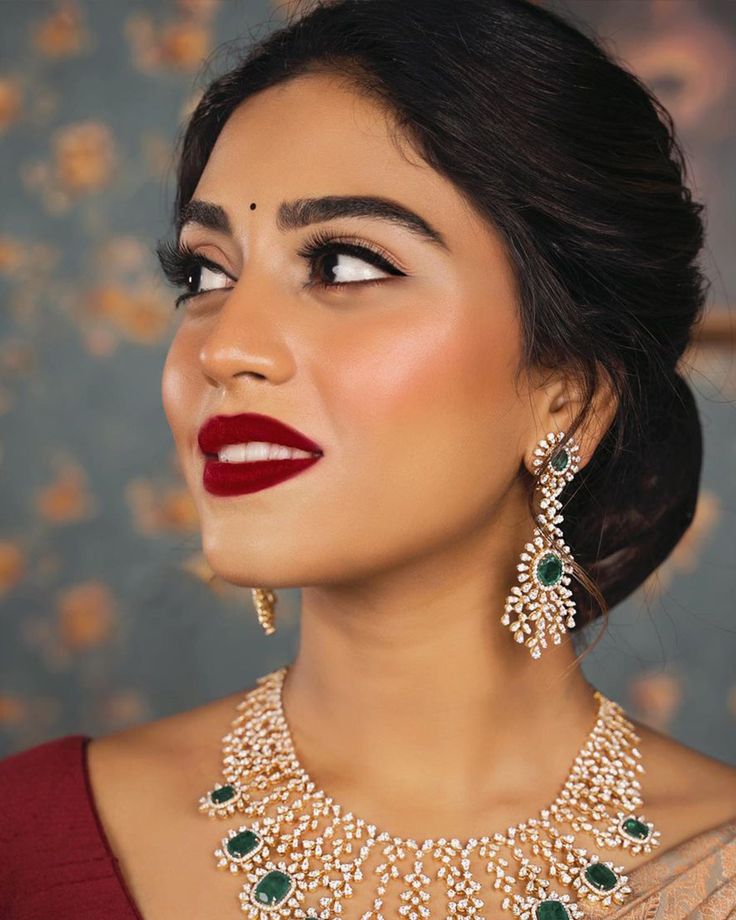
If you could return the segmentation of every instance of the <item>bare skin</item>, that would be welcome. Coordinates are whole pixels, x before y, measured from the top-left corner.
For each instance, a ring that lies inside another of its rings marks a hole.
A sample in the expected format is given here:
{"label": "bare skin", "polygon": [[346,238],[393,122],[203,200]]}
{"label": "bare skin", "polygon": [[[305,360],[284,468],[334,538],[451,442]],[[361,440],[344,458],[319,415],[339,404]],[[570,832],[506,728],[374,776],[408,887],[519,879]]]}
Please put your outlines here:
{"label": "bare skin", "polygon": [[[330,77],[312,75],[266,91],[241,106],[226,123],[193,196],[224,207],[234,228],[233,237],[190,223],[181,233],[188,245],[223,268],[200,279],[203,294],[185,306],[163,370],[162,395],[184,474],[199,511],[204,553],[215,572],[239,586],[302,586],[301,642],[284,690],[285,708],[303,764],[315,781],[357,814],[404,837],[474,836],[499,830],[534,815],[554,798],[595,719],[596,703],[569,641],[550,647],[536,661],[499,622],[520,551],[532,531],[520,469],[531,471],[534,447],[547,432],[565,430],[579,408],[578,390],[565,373],[530,374],[517,389],[512,376],[521,347],[514,280],[499,237],[473,212],[454,187],[404,146],[404,159],[381,110]],[[214,873],[212,852],[222,829],[196,811],[197,798],[221,775],[221,743],[245,689],[204,706],[93,741],[89,748],[90,771],[101,818],[145,920],[228,915],[242,881]],[[305,473],[263,491],[224,500],[205,492],[195,436],[205,417],[246,411],[270,413],[321,443],[326,455]],[[662,850],[736,815],[736,770],[636,723],[642,738],[644,813],[662,833]],[[449,252],[416,237],[400,226],[371,218],[338,218],[320,225],[341,238],[380,247],[406,277],[393,276],[346,253],[338,258],[343,290],[303,288],[311,270],[297,251],[313,228],[281,231],[274,220],[279,202],[309,196],[356,194],[385,196],[414,210],[444,235]],[[604,387],[596,396],[594,420],[578,438],[583,467],[609,426],[616,407]],[[652,857],[602,852],[628,870]],[[355,284],[360,277],[387,279],[376,285]]]}

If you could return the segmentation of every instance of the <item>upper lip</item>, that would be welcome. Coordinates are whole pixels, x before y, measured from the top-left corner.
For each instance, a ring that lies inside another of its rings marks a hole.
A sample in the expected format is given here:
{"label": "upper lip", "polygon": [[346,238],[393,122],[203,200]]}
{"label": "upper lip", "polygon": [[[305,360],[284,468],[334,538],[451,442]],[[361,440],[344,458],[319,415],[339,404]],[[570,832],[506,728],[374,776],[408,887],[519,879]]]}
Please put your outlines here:
{"label": "upper lip", "polygon": [[302,433],[288,425],[272,417],[258,413],[244,413],[235,415],[215,415],[207,419],[200,428],[198,435],[198,444],[203,454],[217,455],[224,446],[232,444],[246,443],[250,441],[263,441],[321,454],[321,447]]}

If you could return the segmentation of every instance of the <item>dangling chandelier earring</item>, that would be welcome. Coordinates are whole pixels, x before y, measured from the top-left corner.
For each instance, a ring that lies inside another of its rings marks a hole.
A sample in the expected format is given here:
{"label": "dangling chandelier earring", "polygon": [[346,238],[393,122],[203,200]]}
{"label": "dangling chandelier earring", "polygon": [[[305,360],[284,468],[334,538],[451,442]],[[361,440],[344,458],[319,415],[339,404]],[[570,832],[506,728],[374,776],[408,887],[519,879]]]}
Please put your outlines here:
{"label": "dangling chandelier earring", "polygon": [[259,622],[267,636],[274,633],[276,629],[274,621],[275,619],[275,606],[277,598],[274,592],[268,589],[256,588],[252,588],[252,595]]}
{"label": "dangling chandelier earring", "polygon": [[[557,496],[579,470],[579,448],[572,437],[561,447],[565,432],[550,433],[538,442],[533,463],[537,479],[535,490],[542,490],[541,512],[537,517],[539,526],[535,526],[532,541],[526,544],[517,565],[518,581],[507,598],[501,624],[509,626],[516,642],[525,643],[533,658],[540,658],[543,648],[547,648],[547,633],[555,644],[560,644],[563,632],[574,626],[575,605],[569,585],[572,572],[570,547],[565,544],[562,532],[557,525],[564,520],[559,512],[562,506]],[[543,538],[541,527],[548,532],[553,548]],[[511,623],[511,613],[517,614],[517,619]],[[531,623],[536,627],[533,635]]]}

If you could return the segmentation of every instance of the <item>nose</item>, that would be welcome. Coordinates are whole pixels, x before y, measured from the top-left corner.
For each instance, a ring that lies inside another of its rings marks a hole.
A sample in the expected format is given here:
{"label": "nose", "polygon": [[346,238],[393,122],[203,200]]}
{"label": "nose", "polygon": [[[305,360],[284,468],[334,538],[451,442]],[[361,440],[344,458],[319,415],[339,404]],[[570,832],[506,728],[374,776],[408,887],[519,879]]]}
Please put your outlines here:
{"label": "nose", "polygon": [[214,385],[227,386],[236,378],[248,377],[276,384],[286,382],[295,372],[293,356],[282,331],[285,325],[278,323],[278,297],[272,289],[269,293],[264,283],[256,284],[255,279],[246,280],[243,275],[234,285],[222,302],[200,348],[199,360],[203,373]]}

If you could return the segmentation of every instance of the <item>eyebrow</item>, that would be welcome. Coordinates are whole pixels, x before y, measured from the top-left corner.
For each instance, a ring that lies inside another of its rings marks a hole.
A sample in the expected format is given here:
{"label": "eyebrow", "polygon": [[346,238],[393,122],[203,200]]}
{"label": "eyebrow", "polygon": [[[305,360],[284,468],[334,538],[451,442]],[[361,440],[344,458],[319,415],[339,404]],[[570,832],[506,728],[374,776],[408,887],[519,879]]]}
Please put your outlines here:
{"label": "eyebrow", "polygon": [[[438,246],[449,252],[449,248],[442,234],[419,215],[394,200],[376,196],[326,196],[315,198],[301,198],[291,201],[285,201],[280,204],[277,212],[276,225],[280,231],[294,230],[316,223],[342,217],[364,217],[387,221],[402,227],[421,239]],[[189,223],[195,223],[205,228],[233,236],[232,227],[226,211],[219,205],[206,201],[193,199],[183,206],[176,220],[176,231],[178,240],[184,226]]]}

